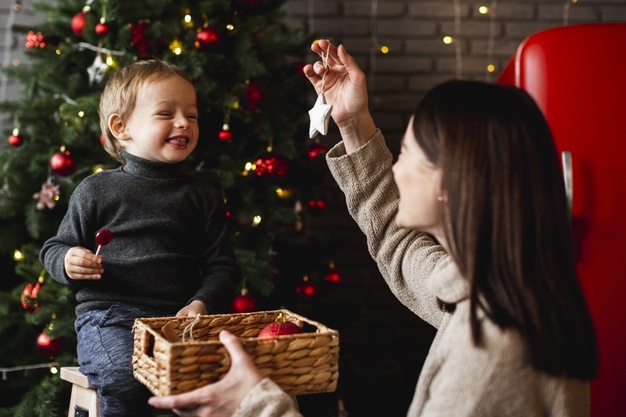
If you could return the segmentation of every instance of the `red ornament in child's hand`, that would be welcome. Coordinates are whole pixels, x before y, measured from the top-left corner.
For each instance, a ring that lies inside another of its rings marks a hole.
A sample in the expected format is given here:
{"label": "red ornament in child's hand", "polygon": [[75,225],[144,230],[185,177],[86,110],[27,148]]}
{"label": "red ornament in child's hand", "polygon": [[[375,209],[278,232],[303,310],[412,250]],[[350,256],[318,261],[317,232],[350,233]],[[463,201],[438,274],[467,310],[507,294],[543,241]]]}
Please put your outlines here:
{"label": "red ornament in child's hand", "polygon": [[271,342],[275,336],[298,334],[304,333],[303,328],[294,323],[287,321],[281,312],[274,322],[270,323],[263,328],[257,337],[267,339],[263,342]]}
{"label": "red ornament in child's hand", "polygon": [[98,255],[99,252],[102,246],[105,246],[110,243],[113,239],[113,234],[110,230],[105,228],[97,232],[95,237],[98,244],[99,245],[95,254]]}

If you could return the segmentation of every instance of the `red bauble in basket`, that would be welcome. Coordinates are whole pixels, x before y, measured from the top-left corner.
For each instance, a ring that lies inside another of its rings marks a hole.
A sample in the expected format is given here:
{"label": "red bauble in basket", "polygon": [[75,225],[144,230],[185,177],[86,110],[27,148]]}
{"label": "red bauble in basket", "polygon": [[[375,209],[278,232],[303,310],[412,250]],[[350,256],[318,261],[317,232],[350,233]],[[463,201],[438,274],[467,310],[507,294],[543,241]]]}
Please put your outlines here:
{"label": "red bauble in basket", "polygon": [[299,334],[304,333],[303,329],[298,325],[292,322],[286,320],[282,314],[279,314],[274,322],[270,323],[263,328],[257,336],[267,340],[264,342],[269,342],[273,340],[273,337],[284,335],[288,335]]}

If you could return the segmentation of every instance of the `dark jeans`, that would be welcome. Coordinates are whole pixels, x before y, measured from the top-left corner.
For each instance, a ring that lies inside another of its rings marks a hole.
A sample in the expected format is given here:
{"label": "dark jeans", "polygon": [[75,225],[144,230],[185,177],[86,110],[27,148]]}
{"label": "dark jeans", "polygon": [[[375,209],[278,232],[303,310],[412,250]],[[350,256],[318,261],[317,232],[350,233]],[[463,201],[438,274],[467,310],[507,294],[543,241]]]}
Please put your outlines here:
{"label": "dark jeans", "polygon": [[80,315],[76,320],[75,327],[77,334],[77,350],[81,373],[87,376],[89,383],[97,389],[101,417],[135,417],[150,416],[151,409],[146,402],[151,395],[150,391],[133,377],[131,361],[132,357],[134,336],[132,329],[135,318],[146,317],[152,317],[162,315],[153,310],[122,304],[115,304],[107,310],[91,311]]}

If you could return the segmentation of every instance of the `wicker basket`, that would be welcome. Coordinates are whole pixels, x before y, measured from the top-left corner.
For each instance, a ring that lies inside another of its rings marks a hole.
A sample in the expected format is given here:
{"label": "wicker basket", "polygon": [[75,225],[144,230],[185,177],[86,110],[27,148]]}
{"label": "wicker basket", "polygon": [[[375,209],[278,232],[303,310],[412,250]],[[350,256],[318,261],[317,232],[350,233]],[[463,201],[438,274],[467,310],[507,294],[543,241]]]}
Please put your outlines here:
{"label": "wicker basket", "polygon": [[[287,310],[275,310],[249,313],[212,315],[193,317],[140,318],[135,321],[134,328],[133,372],[136,379],[148,387],[154,395],[168,395],[186,392],[216,381],[223,377],[230,367],[230,357],[218,338],[219,332],[224,329],[239,337],[244,349],[253,359],[263,376],[268,376],[286,392],[293,395],[329,392],[336,390],[338,376],[339,332]],[[275,320],[281,312],[288,321],[298,322],[306,332],[299,334],[278,336],[270,340],[256,337],[264,327]]]}

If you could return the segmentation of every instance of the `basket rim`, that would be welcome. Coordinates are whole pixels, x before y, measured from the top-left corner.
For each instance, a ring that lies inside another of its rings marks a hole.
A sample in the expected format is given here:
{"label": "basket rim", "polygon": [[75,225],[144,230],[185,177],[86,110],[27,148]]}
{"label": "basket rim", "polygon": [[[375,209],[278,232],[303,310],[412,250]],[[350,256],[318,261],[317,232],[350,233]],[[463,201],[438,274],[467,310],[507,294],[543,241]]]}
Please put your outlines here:
{"label": "basket rim", "polygon": [[[247,317],[262,314],[270,314],[274,313],[277,315],[280,313],[286,314],[290,317],[304,322],[317,328],[317,332],[308,332],[295,334],[272,336],[272,340],[298,339],[313,338],[324,335],[329,335],[333,337],[338,337],[339,332],[319,322],[315,321],[286,309],[277,309],[273,310],[264,310],[246,313],[228,313],[199,315],[199,319],[214,317],[239,317],[243,316]],[[193,321],[197,317],[187,316],[183,317],[169,316],[161,317],[136,318],[133,327],[133,333],[140,324],[145,325],[145,330],[149,331],[155,337],[167,342],[171,347],[176,346],[187,346],[213,344],[223,345],[218,338],[210,340],[204,340],[200,341],[190,340],[174,342],[170,342],[159,332],[148,325],[150,322],[166,320]],[[234,336],[239,339],[240,343],[244,344],[253,342],[257,344],[259,340],[263,340],[266,338],[252,337],[244,337]]]}

